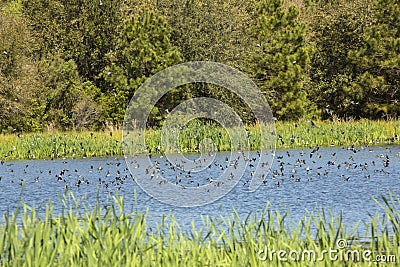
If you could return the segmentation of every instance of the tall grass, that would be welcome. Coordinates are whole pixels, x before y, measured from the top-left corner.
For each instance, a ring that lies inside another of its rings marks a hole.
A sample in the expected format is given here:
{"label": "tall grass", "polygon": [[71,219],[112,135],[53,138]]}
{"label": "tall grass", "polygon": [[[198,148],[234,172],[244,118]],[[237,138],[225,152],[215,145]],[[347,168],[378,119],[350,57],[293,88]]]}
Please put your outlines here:
{"label": "tall grass", "polygon": [[[5,215],[0,224],[0,266],[91,266],[96,265],[117,266],[258,266],[266,264],[274,266],[371,266],[372,262],[361,261],[363,253],[369,255],[369,260],[375,260],[377,255],[383,255],[388,260],[399,260],[400,252],[400,234],[398,230],[390,231],[387,227],[399,230],[400,200],[390,195],[391,202],[384,198],[380,203],[385,210],[385,220],[381,221],[383,230],[379,230],[380,217],[375,217],[369,224],[367,235],[372,238],[361,241],[360,237],[354,235],[354,230],[347,232],[340,217],[328,216],[323,213],[304,218],[295,225],[291,226],[286,223],[289,214],[271,211],[267,206],[260,214],[249,214],[245,219],[235,213],[225,218],[204,218],[204,226],[199,229],[193,228],[189,231],[184,232],[172,216],[164,217],[156,229],[150,230],[146,224],[147,214],[125,213],[123,198],[116,197],[113,204],[103,208],[99,203],[93,209],[82,212],[66,205],[60,215],[54,215],[51,205],[47,205],[47,213],[39,217],[35,210],[23,204],[20,210]],[[338,249],[338,243],[347,239],[346,247]],[[331,258],[327,253],[329,249],[336,251]],[[276,256],[284,250],[286,255]],[[303,251],[315,253],[315,258],[310,254]],[[384,226],[388,221],[392,226]],[[397,265],[393,262],[387,265]],[[361,256],[358,261],[356,255]]]}
{"label": "tall grass", "polygon": [[4,160],[21,159],[41,159],[64,158],[101,157],[122,155],[122,148],[121,143],[122,135],[122,131],[108,132],[90,132],[55,132],[33,133],[26,133],[10,135],[0,135],[0,159]]}
{"label": "tall grass", "polygon": [[276,123],[277,133],[282,136],[282,141],[278,143],[278,147],[303,147],[319,145],[320,146],[358,146],[373,145],[400,144],[400,120],[379,121],[363,120],[356,121],[316,121],[313,125],[308,121],[288,123]]}
{"label": "tall grass", "polygon": [[[0,135],[0,160],[57,158],[119,156],[123,155],[122,134],[121,130],[112,132],[72,132],[62,133],[56,132],[34,133],[26,133],[6,135]],[[400,144],[400,120],[384,121],[358,120],[360,121],[316,121],[312,125],[310,121],[294,122],[276,122],[276,128],[277,148],[288,148],[311,147],[317,145],[322,147],[333,146],[353,146]],[[226,130],[213,124],[193,120],[179,133],[180,148],[181,152],[199,152],[202,140],[206,138],[211,138],[217,151],[226,151],[231,149],[231,140]],[[172,136],[164,136],[164,143],[161,142],[162,129],[150,129],[146,131],[146,144],[152,152],[173,152],[174,148],[169,141]],[[251,149],[260,149],[260,129],[256,126],[248,126],[247,130]],[[234,134],[240,132],[233,130]]]}

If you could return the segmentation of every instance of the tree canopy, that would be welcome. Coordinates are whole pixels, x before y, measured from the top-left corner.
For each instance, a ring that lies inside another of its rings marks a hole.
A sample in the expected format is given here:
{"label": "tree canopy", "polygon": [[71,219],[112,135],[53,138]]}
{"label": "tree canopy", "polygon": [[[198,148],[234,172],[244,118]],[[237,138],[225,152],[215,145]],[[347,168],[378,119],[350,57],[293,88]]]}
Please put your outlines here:
{"label": "tree canopy", "polygon": [[[130,99],[145,80],[164,68],[186,61],[203,60],[220,62],[238,68],[254,80],[268,100],[277,120],[298,120],[310,118],[369,118],[373,119],[396,118],[400,115],[400,34],[399,30],[400,4],[397,0],[338,0],[334,1],[318,0],[230,0],[226,1],[198,0],[76,0],[72,1],[54,0],[5,0],[0,3],[0,132],[25,131],[38,131],[48,129],[100,129],[110,123],[120,126]],[[213,97],[225,102],[241,114],[247,114],[246,104],[234,94],[222,88],[203,83],[174,90],[160,100],[155,110],[151,125],[159,125],[166,112],[187,98],[204,96]],[[248,124],[254,121],[242,116]]]}

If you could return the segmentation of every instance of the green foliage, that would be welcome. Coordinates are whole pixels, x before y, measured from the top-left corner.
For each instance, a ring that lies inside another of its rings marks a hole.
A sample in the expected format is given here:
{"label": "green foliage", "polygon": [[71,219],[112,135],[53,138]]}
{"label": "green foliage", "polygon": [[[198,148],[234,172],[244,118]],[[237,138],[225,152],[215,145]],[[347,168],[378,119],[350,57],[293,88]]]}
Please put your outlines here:
{"label": "green foliage", "polygon": [[4,14],[11,15],[18,17],[20,17],[22,14],[22,9],[21,0],[9,0],[3,2],[8,3],[4,5],[0,4],[0,8]]}
{"label": "green foliage", "polygon": [[[95,265],[120,266],[256,266],[267,264],[275,266],[341,266],[346,265],[369,266],[379,256],[394,256],[394,258],[385,257],[388,264],[393,264],[400,255],[400,237],[399,230],[400,224],[399,196],[389,193],[389,197],[384,196],[376,202],[384,209],[384,218],[381,223],[378,214],[366,223],[366,237],[356,234],[357,226],[350,229],[342,222],[342,216],[326,215],[324,211],[305,216],[295,223],[290,220],[290,213],[270,210],[268,203],[265,208],[243,216],[234,211],[225,217],[204,217],[201,228],[192,221],[192,229],[184,231],[172,215],[164,214],[155,228],[151,229],[147,223],[148,215],[137,212],[126,212],[124,198],[118,196],[108,201],[105,207],[98,201],[94,207],[87,207],[70,193],[60,200],[63,204],[61,214],[56,215],[51,204],[47,205],[45,214],[41,217],[35,208],[22,203],[16,211],[4,215],[0,223],[0,257],[2,266],[91,266]],[[337,242],[344,239],[347,244],[345,248],[338,247]],[[393,228],[393,234],[389,234],[389,227]]]}
{"label": "green foliage", "polygon": [[[149,77],[167,67],[183,61],[207,60],[225,63],[245,72],[254,79],[264,93],[278,120],[297,120],[305,117],[338,118],[397,118],[400,111],[399,96],[399,1],[367,0],[266,0],[258,1],[231,0],[227,1],[195,0],[145,0],[81,0],[73,1],[51,0],[7,0],[0,2],[0,132],[42,130],[48,127],[62,129],[100,128],[111,123],[118,126],[122,123],[126,106],[138,87]],[[151,115],[149,126],[161,126],[166,113],[184,100],[195,97],[211,97],[223,101],[234,109],[248,125],[255,122],[247,105],[233,93],[223,88],[206,84],[195,84],[172,90],[158,102]]]}
{"label": "green foliage", "polygon": [[35,62],[29,57],[35,47],[35,40],[30,33],[27,21],[19,15],[14,7],[0,4],[0,131],[25,130],[30,131],[40,129],[40,122],[36,118],[36,108],[34,104],[36,100],[37,92],[33,89],[37,84],[35,77],[37,73]]}
{"label": "green foliage", "polygon": [[[223,63],[234,67],[243,70],[247,69],[249,55],[252,47],[248,45],[252,37],[249,33],[250,25],[253,24],[254,11],[257,1],[252,0],[248,1],[238,0],[205,0],[192,0],[188,1],[174,0],[162,0],[160,1],[142,1],[145,2],[151,2],[151,7],[156,9],[165,16],[172,29],[171,36],[171,43],[175,45],[179,50],[184,61],[213,61]],[[246,105],[238,96],[226,89],[208,84],[197,84],[188,86],[174,92],[175,98],[171,96],[165,100],[171,103],[170,99],[173,99],[172,104],[180,102],[174,99],[184,100],[188,98],[199,97],[211,97],[220,100],[232,107],[241,116],[244,121],[252,123],[254,119],[250,116],[243,116],[241,115],[251,113]],[[170,105],[167,109],[171,110],[175,105]],[[162,113],[164,108],[158,109]],[[168,106],[163,103],[163,108]]]}
{"label": "green foliage", "polygon": [[149,9],[145,9],[131,15],[121,23],[118,30],[119,34],[117,38],[115,49],[107,55],[109,59],[110,63],[105,69],[103,73],[104,79],[109,82],[113,90],[110,94],[109,99],[110,100],[108,113],[110,117],[109,119],[115,122],[121,122],[124,117],[126,108],[129,101],[138,87],[149,77],[165,68],[175,64],[181,61],[180,54],[170,41],[171,30],[164,17]]}
{"label": "green foliage", "polygon": [[395,1],[389,3],[385,2],[365,0],[351,1],[341,0],[330,3],[318,3],[309,10],[315,14],[311,20],[311,27],[316,34],[310,38],[315,40],[317,51],[313,59],[311,75],[313,87],[312,98],[324,112],[324,118],[333,116],[360,118],[360,117],[379,118],[383,116],[397,117],[399,113],[399,94],[398,73],[399,43],[398,22],[399,4]]}
{"label": "green foliage", "polygon": [[59,53],[67,61],[72,59],[76,62],[80,76],[85,80],[89,80],[95,83],[96,86],[104,86],[104,82],[100,79],[99,75],[107,63],[105,56],[110,50],[114,49],[116,32],[117,25],[121,22],[120,11],[123,1],[101,0],[86,0],[72,1],[50,0],[22,0],[24,14],[29,18],[33,31],[40,41],[40,46],[37,52],[40,58],[46,58],[48,54]]}
{"label": "green foliage", "polygon": [[399,144],[400,121],[373,121],[362,119],[357,121],[335,121],[329,122],[315,121],[316,127],[311,126],[311,123],[307,121],[278,123],[276,125],[277,133],[282,136],[282,140],[278,141],[277,147],[284,148],[311,147],[318,145],[327,147],[330,146],[366,146],[390,144]]}
{"label": "green foliage", "polygon": [[[50,131],[51,132],[36,133],[0,134],[0,160],[48,159],[53,158],[74,158],[91,157],[122,156],[122,131],[101,132],[77,131],[64,132]],[[315,121],[318,127],[312,127],[308,121],[295,122],[276,122],[276,134],[282,137],[277,144],[277,149],[296,148],[306,148],[318,146],[322,147],[337,146],[345,146],[400,145],[400,121],[380,121],[361,120],[357,121],[347,122],[342,121],[330,122]],[[237,149],[237,144],[231,144],[231,137],[242,136],[240,129],[225,129],[221,126],[206,121],[192,120],[179,132],[180,151],[187,153],[201,153],[201,144],[206,148],[208,143],[201,143],[205,138],[209,138],[213,141],[216,151],[228,151]],[[145,132],[146,144],[153,153],[176,153],[176,144],[173,140],[173,132],[168,132],[161,137],[162,129],[147,129]],[[256,125],[246,127],[249,140],[250,150],[267,149],[261,146],[260,127]],[[230,137],[228,130],[232,133]],[[138,137],[140,135],[132,135]]]}
{"label": "green foliage", "polygon": [[54,127],[54,125],[61,129],[77,129],[95,127],[99,127],[102,110],[101,99],[102,101],[102,92],[90,82],[81,82],[74,60],[65,61],[56,55],[53,59],[41,62],[41,76],[46,77],[42,82],[42,89],[46,94],[45,109],[43,112],[43,118],[49,127]]}
{"label": "green foliage", "polygon": [[354,86],[364,93],[365,102],[365,107],[363,111],[367,116],[374,117],[380,117],[384,115],[391,116],[399,116],[400,112],[400,75],[399,71],[400,61],[400,3],[395,0],[387,1],[375,0],[372,4],[372,8],[373,16],[366,27],[363,30],[362,35],[363,45],[349,52],[349,58],[355,63],[358,74],[355,81]]}
{"label": "green foliage", "polygon": [[73,158],[96,157],[119,156],[123,155],[121,141],[122,132],[88,132],[90,131],[80,132],[73,131],[65,132],[59,132],[53,131],[42,133],[32,133],[13,135],[0,135],[0,160],[7,160],[36,159]]}
{"label": "green foliage", "polygon": [[368,9],[368,0],[360,0],[355,2],[345,1],[336,1],[329,3],[319,3],[312,7],[309,11],[314,13],[311,20],[311,27],[315,33],[311,38],[315,41],[316,52],[312,60],[311,69],[311,77],[313,89],[311,93],[312,98],[323,112],[323,118],[328,118],[334,115],[341,117],[361,117],[362,110],[365,105],[365,91],[353,86],[357,74],[355,64],[349,59],[348,54],[353,50],[363,45],[362,34],[363,28],[366,26],[371,15]]}
{"label": "green foliage", "polygon": [[257,25],[254,27],[253,32],[257,39],[255,55],[252,61],[254,61],[254,69],[253,73],[261,88],[265,93],[275,116],[279,119],[298,119],[305,116],[311,105],[307,95],[307,91],[305,85],[307,81],[307,67],[310,61],[310,57],[313,50],[311,46],[306,43],[305,36],[306,30],[305,25],[298,20],[299,11],[293,6],[289,6],[286,10],[283,6],[283,0],[274,0],[272,1],[260,1],[257,11]]}
{"label": "green foliage", "polygon": [[225,1],[219,0],[215,1],[209,0],[204,1],[196,0],[185,1],[175,0],[152,1],[155,2],[151,5],[165,16],[172,28],[171,41],[180,51],[185,61],[197,61],[202,60],[219,62],[231,65],[239,68],[243,68],[243,63],[247,56],[248,49],[247,45],[250,37],[247,33],[249,26],[252,22],[252,14],[256,5],[256,1],[233,0]]}

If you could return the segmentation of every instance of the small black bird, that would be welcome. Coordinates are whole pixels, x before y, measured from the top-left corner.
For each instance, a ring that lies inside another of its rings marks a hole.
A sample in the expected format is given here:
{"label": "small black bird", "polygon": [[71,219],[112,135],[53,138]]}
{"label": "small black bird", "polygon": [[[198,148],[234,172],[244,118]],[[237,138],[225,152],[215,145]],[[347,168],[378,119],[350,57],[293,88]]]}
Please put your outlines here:
{"label": "small black bird", "polygon": [[312,121],[310,121],[311,128],[312,127],[319,127]]}

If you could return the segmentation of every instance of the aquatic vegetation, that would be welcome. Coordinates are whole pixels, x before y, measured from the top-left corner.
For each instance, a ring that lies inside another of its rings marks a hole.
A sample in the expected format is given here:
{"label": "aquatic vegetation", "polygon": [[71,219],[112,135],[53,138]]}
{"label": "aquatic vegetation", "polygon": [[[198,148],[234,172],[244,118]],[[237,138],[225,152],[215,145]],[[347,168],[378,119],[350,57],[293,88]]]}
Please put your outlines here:
{"label": "aquatic vegetation", "polygon": [[12,135],[0,135],[0,157],[2,160],[23,159],[41,159],[64,158],[100,157],[123,155],[122,154],[121,137],[122,131],[108,132],[87,132],[55,132],[33,133],[24,133]]}
{"label": "aquatic vegetation", "polygon": [[[102,157],[123,155],[122,131],[102,132],[64,132],[24,133],[0,135],[0,160],[24,159]],[[320,121],[276,122],[276,129],[277,148],[288,148],[313,147],[317,145],[321,147],[336,146],[362,146],[396,144],[400,145],[400,120],[381,121],[360,120],[358,121]],[[202,140],[206,138],[211,138],[217,151],[226,151],[231,149],[231,141],[227,130],[210,123],[202,123],[193,119],[179,134],[180,148],[181,152],[199,152]],[[163,144],[161,140],[162,129],[148,129],[146,133],[146,144],[152,153],[167,153],[173,151],[168,134],[164,138]],[[250,148],[254,150],[260,149],[260,128],[256,125],[245,127],[248,133]],[[177,133],[168,133],[172,135]]]}
{"label": "aquatic vegetation", "polygon": [[400,144],[399,135],[400,137],[400,121],[397,120],[387,121],[358,120],[360,121],[334,121],[336,122],[318,121],[314,122],[310,121],[287,123],[276,123],[277,133],[281,134],[283,143],[278,141],[278,147],[303,147],[319,145],[320,146],[361,146],[382,144]]}
{"label": "aquatic vegetation", "polygon": [[339,216],[329,215],[322,213],[306,217],[293,226],[287,223],[289,216],[288,212],[271,211],[268,206],[260,213],[250,213],[244,218],[235,213],[228,217],[214,218],[204,217],[203,226],[198,229],[193,225],[190,231],[182,231],[179,224],[172,215],[164,216],[155,229],[150,229],[146,223],[146,214],[124,212],[124,198],[115,196],[113,204],[103,207],[98,203],[91,209],[79,209],[79,201],[69,204],[63,199],[64,207],[61,213],[56,215],[49,203],[45,216],[39,216],[34,209],[23,204],[13,213],[4,215],[0,223],[0,266],[42,266],[47,265],[90,266],[97,265],[118,266],[122,265],[139,266],[257,266],[270,263],[275,266],[289,265],[298,266],[341,266],[345,265],[370,266],[372,262],[378,258],[390,264],[395,264],[400,254],[400,238],[399,227],[400,205],[399,198],[389,192],[389,200],[383,197],[377,201],[385,209],[385,217],[376,216],[367,226],[366,238],[355,234],[356,227],[348,231]]}

